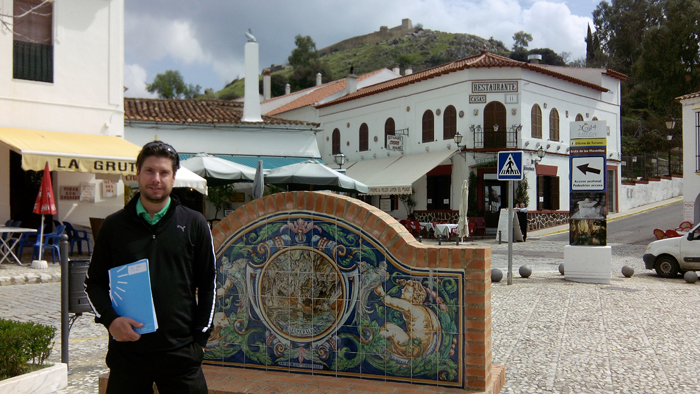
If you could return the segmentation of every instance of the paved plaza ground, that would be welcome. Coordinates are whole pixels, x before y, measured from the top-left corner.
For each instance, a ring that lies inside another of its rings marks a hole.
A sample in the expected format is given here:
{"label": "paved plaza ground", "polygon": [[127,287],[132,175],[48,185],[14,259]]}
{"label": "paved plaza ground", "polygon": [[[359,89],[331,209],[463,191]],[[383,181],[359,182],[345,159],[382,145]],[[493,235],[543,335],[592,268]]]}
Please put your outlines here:
{"label": "paved plaza ground", "polygon": [[[506,384],[501,393],[697,393],[700,386],[700,343],[697,338],[700,316],[696,311],[700,301],[700,283],[688,284],[680,276],[676,279],[661,279],[652,271],[644,269],[641,257],[645,247],[637,245],[613,245],[612,280],[610,285],[584,284],[565,281],[556,268],[562,262],[565,243],[548,241],[541,233],[531,233],[527,242],[514,244],[513,264],[515,273],[513,285],[507,285],[505,279],[492,285],[493,362],[506,365]],[[84,315],[76,320],[70,335],[70,364],[69,387],[59,393],[97,393],[97,375],[107,371],[104,361],[107,341],[106,330],[93,322],[92,315]],[[60,282],[0,286],[0,317],[60,326]],[[44,271],[38,271],[6,264],[0,264],[0,278],[19,277],[41,272],[45,282],[56,278],[60,272],[55,265]],[[499,244],[493,240],[480,240],[474,243],[492,247],[492,266],[503,270],[505,277],[507,264],[507,244]],[[533,268],[533,275],[526,280],[516,273],[523,263]],[[624,278],[619,271],[624,264],[636,269],[633,278]],[[50,361],[60,361],[60,332]],[[31,277],[30,282],[42,281],[37,277]],[[10,284],[13,280],[5,280],[2,284]]]}

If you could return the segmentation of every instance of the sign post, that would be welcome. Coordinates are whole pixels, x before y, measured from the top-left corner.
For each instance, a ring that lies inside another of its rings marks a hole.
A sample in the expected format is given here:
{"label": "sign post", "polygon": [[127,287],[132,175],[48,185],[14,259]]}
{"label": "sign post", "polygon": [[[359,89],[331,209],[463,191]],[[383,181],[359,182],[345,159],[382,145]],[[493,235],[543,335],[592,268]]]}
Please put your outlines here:
{"label": "sign post", "polygon": [[523,180],[523,151],[504,151],[498,153],[497,180],[508,180],[508,225],[507,227],[509,232],[508,237],[508,263],[507,284],[511,286],[513,277],[512,270],[513,218],[513,180]]}
{"label": "sign post", "polygon": [[610,283],[611,250],[607,244],[607,201],[606,186],[607,162],[606,158],[607,138],[607,127],[605,121],[594,121],[590,122],[572,122],[570,130],[570,219],[569,228],[570,245],[565,247],[565,276],[567,280],[589,283]]}

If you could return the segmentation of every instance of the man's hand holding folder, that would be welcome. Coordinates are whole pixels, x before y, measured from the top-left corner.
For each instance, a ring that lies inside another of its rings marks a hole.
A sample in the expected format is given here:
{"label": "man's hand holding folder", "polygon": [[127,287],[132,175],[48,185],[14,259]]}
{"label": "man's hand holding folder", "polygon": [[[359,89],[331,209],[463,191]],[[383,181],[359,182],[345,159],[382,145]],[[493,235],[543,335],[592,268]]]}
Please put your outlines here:
{"label": "man's hand holding folder", "polygon": [[143,327],[144,324],[127,317],[119,317],[110,324],[109,331],[110,333],[116,341],[124,342],[125,341],[136,341],[142,336],[135,331],[134,332],[134,327],[139,328]]}

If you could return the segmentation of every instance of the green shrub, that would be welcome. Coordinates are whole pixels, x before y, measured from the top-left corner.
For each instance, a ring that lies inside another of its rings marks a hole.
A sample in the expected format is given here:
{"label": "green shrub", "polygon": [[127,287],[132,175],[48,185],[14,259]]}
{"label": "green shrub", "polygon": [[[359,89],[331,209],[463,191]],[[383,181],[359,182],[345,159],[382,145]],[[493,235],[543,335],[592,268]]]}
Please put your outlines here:
{"label": "green shrub", "polygon": [[[53,341],[56,331],[55,327],[29,322],[19,322],[10,320],[0,319],[0,379],[4,379],[16,376],[25,373],[30,366],[42,365],[49,356],[53,347]],[[31,364],[27,363],[31,360]]]}

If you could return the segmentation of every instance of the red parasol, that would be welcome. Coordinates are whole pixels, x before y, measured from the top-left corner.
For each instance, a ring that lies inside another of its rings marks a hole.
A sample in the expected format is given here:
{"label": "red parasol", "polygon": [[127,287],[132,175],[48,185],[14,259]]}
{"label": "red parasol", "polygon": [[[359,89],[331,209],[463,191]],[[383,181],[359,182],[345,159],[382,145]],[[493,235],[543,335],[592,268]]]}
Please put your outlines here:
{"label": "red parasol", "polygon": [[42,216],[39,239],[39,260],[43,256],[42,253],[44,222],[44,215],[57,213],[52,187],[49,165],[47,161],[45,168],[39,192],[34,207],[33,212]]}

